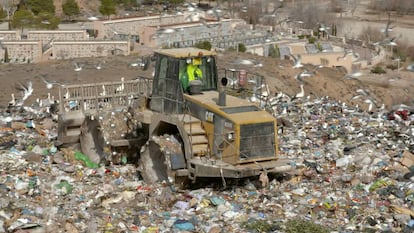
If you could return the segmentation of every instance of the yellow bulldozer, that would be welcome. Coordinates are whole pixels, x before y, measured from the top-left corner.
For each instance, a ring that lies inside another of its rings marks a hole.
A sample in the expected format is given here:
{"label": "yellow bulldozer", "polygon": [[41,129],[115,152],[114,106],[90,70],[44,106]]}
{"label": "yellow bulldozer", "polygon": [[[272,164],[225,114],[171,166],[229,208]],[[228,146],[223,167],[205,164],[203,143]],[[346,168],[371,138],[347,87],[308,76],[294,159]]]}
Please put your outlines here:
{"label": "yellow bulldozer", "polygon": [[[229,77],[219,77],[216,52],[194,48],[157,49],[148,61],[154,62],[154,77],[138,77],[132,80],[124,80],[113,82],[62,86],[60,90],[59,129],[58,138],[63,144],[80,143],[82,152],[98,163],[114,163],[131,162],[136,163],[139,171],[146,182],[157,182],[164,181],[171,182],[196,181],[196,177],[241,178],[256,176],[264,172],[268,173],[288,171],[292,168],[287,161],[278,158],[277,119],[256,104],[245,99],[226,94]],[[149,67],[146,63],[143,67]],[[199,70],[197,75],[195,69]]]}

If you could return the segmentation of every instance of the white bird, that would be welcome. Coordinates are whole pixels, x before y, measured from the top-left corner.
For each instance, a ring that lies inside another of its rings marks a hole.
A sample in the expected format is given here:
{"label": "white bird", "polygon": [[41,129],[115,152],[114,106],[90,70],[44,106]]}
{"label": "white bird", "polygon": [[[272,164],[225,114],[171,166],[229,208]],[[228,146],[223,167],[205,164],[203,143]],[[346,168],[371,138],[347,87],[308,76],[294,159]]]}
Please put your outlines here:
{"label": "white bird", "polygon": [[74,62],[74,67],[75,65],[74,71],[78,71],[77,72],[81,71],[83,66],[79,64],[76,62]]}
{"label": "white bird", "polygon": [[414,72],[414,63],[410,64],[406,67],[406,70]]}
{"label": "white bird", "polygon": [[25,85],[20,82],[19,83],[20,87],[18,87],[18,90],[21,90],[23,93],[22,101],[24,101],[30,97],[33,93],[33,91],[32,82],[30,81],[26,84],[28,85]]}
{"label": "white bird", "polygon": [[107,95],[105,85],[102,85],[102,92],[98,94],[101,96],[106,96]]}
{"label": "white bird", "polygon": [[220,15],[222,11],[216,7],[214,7],[214,8],[207,11],[206,13],[214,15],[214,16],[218,22],[219,21],[220,21],[221,18]]}
{"label": "white bird", "polygon": [[304,66],[301,64],[301,56],[299,55],[296,57],[292,54],[289,55],[293,58],[294,62],[293,68],[300,68]]}
{"label": "white bird", "polygon": [[176,30],[172,28],[162,28],[158,30],[157,30],[156,34],[170,34],[176,32]]}
{"label": "white bird", "polygon": [[348,56],[353,54],[353,51],[352,50],[350,51],[346,49],[344,49],[344,55],[340,57],[337,57],[337,61],[342,60],[343,60]]}
{"label": "white bird", "polygon": [[343,77],[345,79],[351,79],[356,78],[362,76],[362,73],[360,72],[353,72],[355,73],[348,74]]}
{"label": "white bird", "polygon": [[361,95],[365,96],[369,96],[370,95],[368,91],[364,89],[357,89],[356,92]]}
{"label": "white bird", "polygon": [[116,93],[120,93],[124,91],[125,86],[124,85],[124,77],[121,77],[121,85],[116,88]]}
{"label": "white bird", "polygon": [[51,105],[56,103],[54,97],[49,93],[47,93],[47,98],[45,99],[41,99],[37,98],[36,101],[41,108],[44,107],[50,107]]}
{"label": "white bird", "polygon": [[46,88],[49,89],[53,88],[53,85],[62,85],[62,84],[55,81],[46,80],[45,78],[41,76],[42,77],[40,77],[45,84],[46,84]]}
{"label": "white bird", "polygon": [[99,62],[99,63],[95,65],[95,67],[97,70],[101,70],[102,68],[102,62]]}
{"label": "white bird", "polygon": [[305,95],[304,89],[304,85],[302,83],[300,86],[301,91],[294,96],[291,100],[292,101],[295,99],[299,98],[303,98]]}
{"label": "white bird", "polygon": [[134,67],[139,67],[143,68],[144,67],[147,65],[145,62],[149,62],[150,61],[145,61],[144,63],[144,59],[139,58],[139,59],[136,60],[129,63],[129,66]]}
{"label": "white bird", "polygon": [[98,18],[94,16],[91,16],[89,17],[88,18],[89,21],[94,21],[98,20]]}
{"label": "white bird", "polygon": [[16,104],[16,99],[14,93],[11,93],[11,99],[8,104],[10,106],[15,106]]}
{"label": "white bird", "polygon": [[236,59],[233,63],[233,64],[238,65],[251,65],[255,67],[260,67],[264,66],[260,63],[256,61],[247,59]]}
{"label": "white bird", "polygon": [[372,112],[372,110],[374,105],[374,101],[373,101],[370,99],[365,99],[364,102],[368,104],[368,112]]}
{"label": "white bird", "polygon": [[304,82],[304,78],[313,76],[315,73],[315,71],[309,71],[305,69],[303,69],[305,70],[301,72],[295,76],[295,80],[296,79],[301,82]]}

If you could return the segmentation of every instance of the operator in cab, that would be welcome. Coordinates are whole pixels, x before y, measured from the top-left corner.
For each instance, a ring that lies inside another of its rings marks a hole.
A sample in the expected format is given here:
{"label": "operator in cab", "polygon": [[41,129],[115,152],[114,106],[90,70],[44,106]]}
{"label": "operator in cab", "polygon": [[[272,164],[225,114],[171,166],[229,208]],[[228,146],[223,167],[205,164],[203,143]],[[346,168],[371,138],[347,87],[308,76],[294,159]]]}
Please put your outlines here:
{"label": "operator in cab", "polygon": [[202,71],[200,67],[201,63],[201,59],[199,58],[193,58],[191,63],[187,64],[186,68],[181,71],[180,74],[180,81],[182,85],[184,92],[191,93],[190,88],[191,85],[202,85],[202,81],[203,75]]}

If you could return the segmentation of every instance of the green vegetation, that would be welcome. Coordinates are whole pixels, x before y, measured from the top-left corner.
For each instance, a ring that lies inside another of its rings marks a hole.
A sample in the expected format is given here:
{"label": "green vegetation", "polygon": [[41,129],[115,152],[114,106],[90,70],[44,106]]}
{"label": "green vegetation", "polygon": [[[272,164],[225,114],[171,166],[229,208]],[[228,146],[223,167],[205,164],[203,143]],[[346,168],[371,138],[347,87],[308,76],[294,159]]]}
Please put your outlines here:
{"label": "green vegetation", "polygon": [[57,29],[61,19],[55,16],[55,7],[53,4],[53,0],[29,0],[24,3],[20,5],[19,9],[15,12],[11,21],[11,28],[19,28],[24,29],[24,28],[47,29],[52,30]]}
{"label": "green vegetation", "polygon": [[53,1],[54,0],[29,0],[25,1],[24,5],[26,9],[30,9],[31,13],[32,11],[34,15],[37,15],[41,13],[41,12],[45,12],[49,13],[53,15],[55,14],[55,7]]}
{"label": "green vegetation", "polygon": [[383,67],[376,65],[378,66],[376,66],[371,69],[371,73],[378,74],[383,74],[387,72],[382,68]]}
{"label": "green vegetation", "polygon": [[322,51],[323,50],[322,45],[318,42],[316,45],[317,49],[320,51]]}
{"label": "green vegetation", "polygon": [[203,42],[199,42],[194,45],[194,47],[207,50],[211,50],[212,46],[212,44],[208,41],[201,41]]}
{"label": "green vegetation", "polygon": [[267,222],[264,220],[250,219],[249,221],[242,224],[242,227],[249,231],[250,232],[272,232],[278,228],[278,226]]}
{"label": "green vegetation", "polygon": [[63,12],[65,16],[69,17],[69,19],[80,14],[80,10],[78,5],[76,1],[74,0],[66,0],[62,5]]}
{"label": "green vegetation", "polygon": [[7,12],[4,10],[2,5],[0,3],[0,19],[3,19],[7,17]]}
{"label": "green vegetation", "polygon": [[28,10],[24,9],[20,9],[14,13],[13,20],[12,18],[11,24],[13,28],[21,28],[21,29],[30,27],[32,25],[31,21],[32,23],[34,20],[34,16],[32,12]]}
{"label": "green vegetation", "polygon": [[270,45],[269,50],[269,57],[278,58],[280,57],[280,53],[279,49],[277,45],[271,46],[273,45]]}
{"label": "green vegetation", "polygon": [[116,7],[115,3],[111,0],[101,0],[101,4],[99,8],[99,12],[103,15],[109,16],[112,15],[116,14]]}
{"label": "green vegetation", "polygon": [[118,5],[122,7],[127,10],[131,10],[131,9],[139,7],[139,1],[133,0],[115,0],[114,2]]}
{"label": "green vegetation", "polygon": [[286,229],[285,230],[286,233],[311,233],[309,232],[316,233],[329,233],[330,231],[329,229],[323,226],[319,225],[307,220],[299,219],[292,219],[294,220],[289,220],[285,225]]}
{"label": "green vegetation", "polygon": [[331,29],[331,35],[336,36],[337,34],[337,26],[334,24],[332,24]]}
{"label": "green vegetation", "polygon": [[393,64],[389,64],[385,67],[388,69],[395,70],[399,67],[397,65]]}
{"label": "green vegetation", "polygon": [[316,40],[316,38],[314,37],[308,37],[308,41],[310,44],[314,44]]}
{"label": "green vegetation", "polygon": [[239,43],[238,46],[238,51],[241,52],[246,52],[247,49],[245,45],[241,43]]}

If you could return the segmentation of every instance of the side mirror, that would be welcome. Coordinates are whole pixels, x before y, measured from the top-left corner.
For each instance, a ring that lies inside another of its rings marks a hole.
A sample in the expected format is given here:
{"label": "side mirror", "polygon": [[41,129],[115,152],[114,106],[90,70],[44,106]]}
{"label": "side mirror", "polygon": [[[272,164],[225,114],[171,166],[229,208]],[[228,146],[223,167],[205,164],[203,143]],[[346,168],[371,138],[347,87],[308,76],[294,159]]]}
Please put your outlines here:
{"label": "side mirror", "polygon": [[228,79],[226,77],[222,77],[224,78],[221,78],[220,82],[222,86],[226,87],[228,83]]}
{"label": "side mirror", "polygon": [[148,57],[143,57],[142,60],[142,64],[141,69],[145,71],[146,70],[147,70],[151,61],[151,58],[147,56]]}

